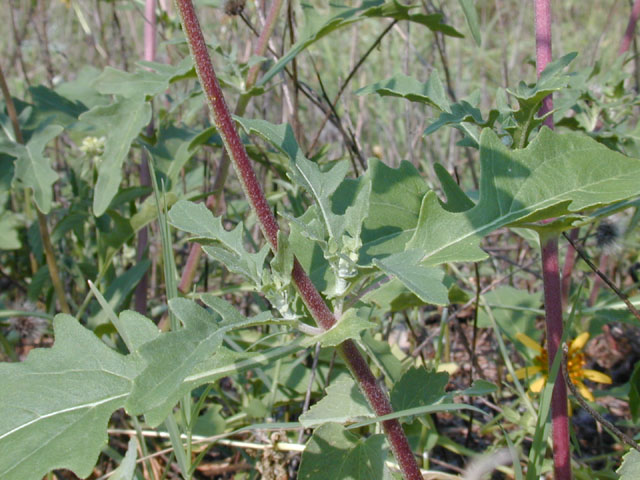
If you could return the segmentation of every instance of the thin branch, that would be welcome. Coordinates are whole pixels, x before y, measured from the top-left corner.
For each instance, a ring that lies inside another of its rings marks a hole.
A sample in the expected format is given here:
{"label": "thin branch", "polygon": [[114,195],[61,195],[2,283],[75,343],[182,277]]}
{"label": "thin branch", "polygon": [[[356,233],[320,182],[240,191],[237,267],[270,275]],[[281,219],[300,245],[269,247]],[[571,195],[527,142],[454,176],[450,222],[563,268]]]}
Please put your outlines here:
{"label": "thin branch", "polygon": [[625,304],[633,315],[640,320],[640,312],[629,300],[626,294],[619,289],[589,258],[585,251],[575,243],[571,237],[565,233],[563,233],[564,236],[571,245],[576,251],[580,257],[599,277],[603,282],[607,284]]}
{"label": "thin branch", "polygon": [[562,351],[563,356],[562,361],[562,373],[566,384],[580,405],[596,420],[620,438],[625,443],[640,452],[640,445],[629,436],[620,430],[589,405],[585,399],[581,395],[572,381],[568,372],[568,352],[569,348],[567,344],[563,344]]}

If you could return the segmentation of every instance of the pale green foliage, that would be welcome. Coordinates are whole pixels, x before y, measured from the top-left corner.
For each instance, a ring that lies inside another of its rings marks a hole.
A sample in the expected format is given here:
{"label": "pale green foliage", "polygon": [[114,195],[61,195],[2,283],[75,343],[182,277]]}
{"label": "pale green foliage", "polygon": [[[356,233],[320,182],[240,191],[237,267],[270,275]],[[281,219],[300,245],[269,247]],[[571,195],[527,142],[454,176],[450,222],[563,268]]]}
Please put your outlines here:
{"label": "pale green foliage", "polygon": [[323,480],[328,478],[348,480],[360,480],[364,479],[375,480],[391,479],[390,474],[384,463],[386,456],[384,452],[385,436],[380,434],[372,436],[366,439],[362,439],[347,431],[341,426],[335,423],[328,423],[315,430],[303,453],[298,478],[306,480]]}
{"label": "pale green foliage", "polygon": [[118,191],[122,178],[122,165],[128,155],[132,144],[144,126],[148,124],[151,118],[151,105],[145,101],[144,96],[140,94],[129,98],[123,98],[108,106],[98,106],[80,115],[80,120],[94,126],[94,135],[102,135],[106,136],[105,149],[98,167],[98,180],[95,187],[93,203],[94,214],[98,216],[103,214]]}
{"label": "pale green foliage", "polygon": [[337,379],[328,387],[326,396],[317,403],[311,407],[309,411],[300,416],[300,422],[307,428],[308,428],[331,422],[343,424],[350,421],[354,421],[375,416],[369,405],[353,379],[346,377],[342,377]]}
{"label": "pale green foliage", "polygon": [[[436,194],[430,191],[424,198],[417,227],[406,248],[420,250],[425,264],[432,265],[453,261],[480,261],[488,256],[479,246],[480,239],[488,233],[504,226],[526,226],[532,228],[544,228],[533,222],[594,208],[625,199],[640,193],[637,180],[640,170],[640,161],[617,153],[581,134],[558,134],[544,127],[526,149],[513,151],[506,148],[495,133],[488,129],[483,131],[480,143],[480,159],[482,175],[479,201],[472,209],[457,213],[446,211],[440,204]],[[569,229],[575,216],[561,223],[556,222],[548,228]]]}
{"label": "pale green foliage", "polygon": [[40,349],[32,351],[26,361],[18,364],[0,363],[0,382],[3,386],[0,401],[0,478],[8,480],[22,480],[41,477],[54,468],[69,468],[81,476],[89,475],[107,438],[106,427],[112,412],[123,406],[143,365],[139,359],[121,355],[108,348],[92,333],[68,315],[57,315],[54,325],[56,341],[52,349]]}
{"label": "pale green foliage", "polygon": [[35,202],[42,213],[49,213],[51,208],[53,195],[52,186],[58,178],[58,174],[52,169],[50,159],[44,156],[44,151],[48,143],[63,131],[63,127],[56,125],[48,125],[34,133],[25,146],[15,144],[15,151],[17,157],[15,169],[14,184],[21,187],[33,189]]}
{"label": "pale green foliage", "polygon": [[640,452],[632,448],[628,453],[624,455],[622,465],[615,471],[620,475],[619,480],[634,480],[640,477]]}

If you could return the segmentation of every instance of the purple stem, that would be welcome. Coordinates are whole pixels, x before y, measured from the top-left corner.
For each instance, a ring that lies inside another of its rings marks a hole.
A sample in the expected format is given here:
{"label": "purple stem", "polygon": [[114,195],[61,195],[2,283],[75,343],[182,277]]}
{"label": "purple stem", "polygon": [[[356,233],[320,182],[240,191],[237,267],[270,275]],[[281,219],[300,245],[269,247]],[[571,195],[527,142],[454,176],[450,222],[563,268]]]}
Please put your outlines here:
{"label": "purple stem", "polygon": [[[558,237],[556,233],[540,236],[542,255],[543,278],[549,371],[558,351],[563,333],[562,304],[562,287],[560,279],[558,256]],[[554,479],[559,480],[571,480],[571,467],[567,397],[567,387],[560,375],[554,385],[551,404],[554,471]],[[552,59],[551,15],[551,0],[535,0],[535,23],[537,70],[538,78]],[[539,112],[540,117],[554,110],[552,96],[549,95],[544,99]],[[549,115],[543,123],[550,128],[554,128],[553,116]]]}
{"label": "purple stem", "polygon": [[[220,134],[239,178],[246,196],[259,222],[261,230],[270,244],[273,251],[277,251],[277,234],[279,227],[275,217],[269,206],[261,186],[257,179],[243,144],[239,136],[225,101],[208,53],[206,44],[191,0],[176,0],[180,14],[183,27],[196,67],[197,72],[211,110],[215,126]],[[347,340],[337,348],[372,407],[378,416],[387,415],[393,411],[387,396],[378,384],[366,361],[352,340]],[[292,273],[292,277],[301,297],[318,325],[326,330],[336,323],[335,318],[306,273],[296,259]],[[421,473],[407,439],[398,420],[383,421],[383,427],[396,459],[405,478],[412,480],[422,480]]]}
{"label": "purple stem", "polygon": [[[552,59],[551,26],[551,7],[550,0],[535,0],[536,51],[536,60],[537,72],[538,78],[546,66]],[[548,95],[543,101],[542,106],[539,111],[539,115],[542,116],[552,111],[553,107],[552,95]],[[552,115],[550,115],[545,119],[544,124],[550,128],[554,127]]]}
{"label": "purple stem", "polygon": [[[558,263],[558,238],[555,233],[548,237],[541,236],[545,308],[549,370],[558,351],[563,333],[561,286]],[[559,480],[571,480],[571,468],[568,415],[567,389],[561,375],[558,375],[554,387],[551,403],[554,470],[554,479]]]}
{"label": "purple stem", "polygon": [[640,15],[640,0],[636,0],[634,3],[627,27],[623,37],[621,43],[618,54],[621,55],[627,52],[633,39],[637,22]]}
{"label": "purple stem", "polygon": [[[228,154],[223,154],[217,169],[215,180],[212,188],[214,192],[206,201],[207,207],[217,215],[221,213],[223,187],[227,177],[229,166],[229,158]],[[256,56],[264,56],[267,50],[269,40],[274,30],[283,0],[273,0],[270,7],[264,26],[253,51]],[[194,242],[191,247],[185,267],[182,274],[179,286],[180,291],[186,293],[191,289],[202,250],[200,244]],[[255,64],[250,69],[246,77],[245,86],[247,90],[254,86],[261,68],[261,64]],[[235,114],[239,116],[243,115],[251,97],[250,95],[241,95],[235,109]]]}

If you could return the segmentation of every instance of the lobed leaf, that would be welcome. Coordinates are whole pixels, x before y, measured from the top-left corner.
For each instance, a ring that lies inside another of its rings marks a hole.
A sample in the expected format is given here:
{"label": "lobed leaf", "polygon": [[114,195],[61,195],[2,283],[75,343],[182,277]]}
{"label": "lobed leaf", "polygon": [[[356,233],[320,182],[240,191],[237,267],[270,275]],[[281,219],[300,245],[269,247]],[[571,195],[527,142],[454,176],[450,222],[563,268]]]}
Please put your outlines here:
{"label": "lobed leaf", "polygon": [[[479,246],[481,238],[493,230],[505,226],[543,228],[533,222],[602,206],[640,194],[637,178],[640,173],[640,160],[627,157],[609,149],[584,135],[574,133],[558,134],[544,127],[527,149],[511,151],[505,147],[495,133],[488,129],[483,130],[480,141],[480,159],[482,175],[479,202],[472,208],[463,212],[449,212],[443,208],[434,192],[429,192],[423,199],[418,223],[413,236],[407,244],[407,250],[418,249],[423,253],[422,261],[429,266],[454,261],[480,261],[488,256]],[[552,226],[556,228],[570,228],[570,221]]]}
{"label": "lobed leaf", "polygon": [[93,205],[94,215],[99,216],[103,214],[118,191],[122,178],[122,165],[126,158],[133,142],[138,136],[140,132],[149,122],[151,118],[151,106],[145,100],[143,95],[121,99],[108,106],[97,106],[79,116],[80,120],[94,126],[97,134],[106,136],[105,147],[101,162],[98,169],[98,179],[95,187]]}
{"label": "lobed leaf", "polygon": [[33,190],[35,202],[42,213],[47,214],[51,209],[53,197],[52,186],[58,178],[56,171],[51,167],[49,159],[44,156],[44,150],[49,142],[63,131],[63,126],[49,124],[33,133],[26,145],[16,145],[17,160],[15,164],[14,185]]}
{"label": "lobed leaf", "polygon": [[22,480],[32,478],[41,478],[52,469],[67,468],[84,478],[90,474],[107,439],[106,426],[113,411],[123,406],[133,386],[134,379],[142,369],[140,361],[131,356],[123,356],[108,348],[91,331],[84,328],[72,317],[62,314],[54,319],[55,345],[50,349],[35,349],[23,363],[0,363],[0,452],[0,477],[4,480]]}
{"label": "lobed leaf", "polygon": [[386,80],[374,83],[361,88],[354,93],[357,95],[362,95],[376,93],[381,96],[388,96],[404,98],[413,102],[423,103],[436,108],[441,111],[449,111],[450,102],[448,100],[437,70],[434,69],[427,82],[421,82],[414,78],[401,73],[393,76]]}
{"label": "lobed leaf", "polygon": [[266,245],[257,253],[248,253],[243,244],[243,227],[242,222],[231,231],[225,230],[222,224],[221,217],[214,217],[213,213],[202,203],[197,204],[192,202],[182,200],[175,203],[169,212],[168,217],[169,222],[172,226],[197,236],[196,241],[201,240],[215,242],[214,245],[208,245],[203,248],[210,256],[226,265],[229,270],[242,275],[251,280],[257,285],[261,285],[264,262],[269,250]]}

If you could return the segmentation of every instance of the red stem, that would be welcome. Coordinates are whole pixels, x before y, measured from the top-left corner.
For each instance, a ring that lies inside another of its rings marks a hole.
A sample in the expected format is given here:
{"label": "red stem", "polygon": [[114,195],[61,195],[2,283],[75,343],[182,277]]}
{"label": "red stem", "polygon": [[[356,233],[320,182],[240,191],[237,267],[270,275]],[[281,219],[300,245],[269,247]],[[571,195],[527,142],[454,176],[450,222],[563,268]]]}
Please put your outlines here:
{"label": "red stem", "polygon": [[[561,286],[558,263],[558,237],[553,233],[551,237],[541,237],[542,245],[543,278],[544,290],[549,370],[558,351],[563,333]],[[554,471],[554,479],[559,480],[571,480],[571,473],[567,391],[566,385],[559,374],[555,383],[551,401]]]}
{"label": "red stem", "polygon": [[637,22],[640,15],[640,0],[636,0],[634,3],[627,27],[624,35],[622,39],[618,54],[621,55],[627,52],[633,39]]}
{"label": "red stem", "polygon": [[[543,278],[549,372],[559,348],[563,333],[562,304],[562,287],[560,279],[558,256],[558,235],[553,233],[549,235],[541,235]],[[554,384],[551,403],[554,471],[554,479],[559,480],[571,480],[571,467],[567,397],[567,389],[561,375]],[[551,11],[551,0],[535,0],[535,23],[537,70],[538,78],[552,58]],[[552,96],[549,95],[544,99],[539,112],[540,117],[554,110]],[[553,116],[549,115],[543,123],[550,128],[554,128]]]}
{"label": "red stem", "polygon": [[[551,7],[550,0],[535,0],[536,47],[537,71],[538,77],[546,67],[552,60],[551,25]],[[539,111],[539,115],[542,116],[553,110],[553,105],[552,96],[550,95],[543,100],[542,105]],[[552,115],[548,116],[543,123],[552,129],[554,125]]]}
{"label": "red stem", "polygon": [[[246,196],[259,221],[261,230],[270,244],[273,251],[277,251],[277,234],[279,227],[253,169],[243,144],[239,136],[225,101],[209,56],[202,32],[191,0],[176,0],[187,40],[196,65],[196,69],[212,113],[214,123],[220,134],[240,180]],[[388,398],[377,382],[367,363],[353,341],[347,340],[337,348],[378,417],[389,414],[393,411]],[[306,273],[296,259],[293,270],[292,277],[304,302],[318,325],[325,329],[331,328],[337,321]],[[409,444],[400,424],[396,419],[383,422],[383,427],[400,468],[405,478],[412,480],[423,479]]]}
{"label": "red stem", "polygon": [[[214,183],[212,188],[214,192],[207,200],[206,205],[210,209],[217,215],[221,213],[223,187],[227,177],[229,164],[229,155],[223,154],[219,163]],[[284,0],[273,0],[270,7],[265,23],[264,27],[256,43],[253,53],[257,56],[264,56],[267,50],[269,40],[274,30],[275,26],[283,1]],[[180,291],[187,293],[191,288],[195,276],[195,272],[202,252],[200,244],[194,243],[191,247],[186,265],[183,271],[179,287]],[[255,64],[250,68],[245,81],[245,88],[248,90],[255,85],[261,66],[260,64]],[[239,116],[243,115],[250,100],[251,96],[247,95],[242,95],[239,99],[235,109],[235,114]]]}

